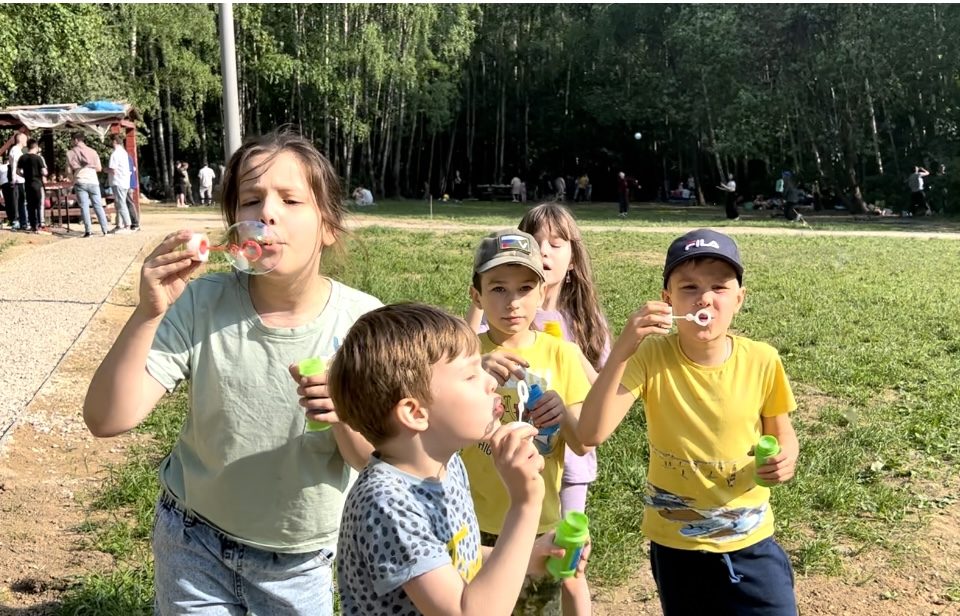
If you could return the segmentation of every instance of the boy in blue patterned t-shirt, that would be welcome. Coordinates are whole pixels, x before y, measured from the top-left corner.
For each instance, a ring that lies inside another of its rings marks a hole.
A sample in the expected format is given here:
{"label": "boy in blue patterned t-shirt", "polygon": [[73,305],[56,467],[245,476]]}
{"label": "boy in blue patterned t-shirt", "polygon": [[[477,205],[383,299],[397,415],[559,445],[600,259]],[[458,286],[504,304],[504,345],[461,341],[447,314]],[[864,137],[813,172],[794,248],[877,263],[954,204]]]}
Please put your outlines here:
{"label": "boy in blue patterned t-shirt", "polygon": [[[368,616],[428,613],[510,615],[526,573],[543,574],[545,557],[558,553],[551,532],[535,542],[545,484],[540,475],[544,462],[529,438],[536,434],[536,428],[499,429],[502,412],[495,381],[481,368],[478,339],[464,321],[435,308],[417,304],[398,304],[368,312],[353,325],[331,365],[327,384],[339,418],[366,437],[377,449],[346,499],[338,544],[337,571],[343,614]],[[500,539],[494,548],[481,547],[468,481],[458,451],[484,440],[490,441],[495,465],[509,493],[511,503]]]}

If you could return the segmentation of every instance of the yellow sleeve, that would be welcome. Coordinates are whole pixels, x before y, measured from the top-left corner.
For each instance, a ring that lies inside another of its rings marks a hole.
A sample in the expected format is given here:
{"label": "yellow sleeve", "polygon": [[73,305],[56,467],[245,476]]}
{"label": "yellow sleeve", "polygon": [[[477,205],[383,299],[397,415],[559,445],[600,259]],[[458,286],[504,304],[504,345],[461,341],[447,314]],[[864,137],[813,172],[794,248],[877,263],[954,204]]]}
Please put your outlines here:
{"label": "yellow sleeve", "polygon": [[776,351],[773,351],[773,358],[768,367],[766,380],[767,390],[760,416],[771,417],[794,411],[797,406],[792,390],[781,359]]}
{"label": "yellow sleeve", "polygon": [[644,391],[647,375],[646,351],[650,346],[642,342],[635,353],[631,356],[626,365],[620,384],[632,394],[637,399],[642,398],[645,392]]}

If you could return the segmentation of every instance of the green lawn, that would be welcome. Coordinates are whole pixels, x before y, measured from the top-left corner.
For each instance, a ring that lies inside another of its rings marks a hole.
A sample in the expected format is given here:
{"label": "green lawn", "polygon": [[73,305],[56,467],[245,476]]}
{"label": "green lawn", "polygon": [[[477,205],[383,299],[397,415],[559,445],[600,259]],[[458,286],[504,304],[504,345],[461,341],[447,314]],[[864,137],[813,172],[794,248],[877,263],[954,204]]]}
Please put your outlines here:
{"label": "green lawn", "polygon": [[[960,452],[960,310],[956,301],[960,246],[956,241],[878,238],[800,237],[748,235],[738,237],[746,268],[747,302],[733,325],[740,334],[769,342],[779,349],[801,405],[794,419],[803,446],[796,480],[773,491],[778,533],[799,572],[839,573],[846,555],[861,549],[879,549],[895,567],[924,523],[924,513],[951,501],[948,480],[956,477]],[[157,441],[134,452],[127,464],[114,470],[110,482],[92,506],[110,511],[114,522],[88,527],[91,547],[115,553],[122,565],[117,572],[83,579],[68,595],[63,613],[148,614],[150,590],[148,533],[156,491],[155,466],[174,440],[185,398],[174,393],[142,429],[157,435]],[[327,268],[335,277],[387,301],[424,300],[461,314],[466,310],[472,253],[480,232],[435,233],[369,228],[355,232],[343,257],[328,260]],[[640,567],[647,551],[639,529],[647,457],[643,413],[637,408],[599,452],[600,478],[591,488],[588,507],[596,550],[591,562],[592,579],[607,586],[622,582]],[[585,233],[611,328],[618,333],[628,314],[647,299],[659,297],[662,256],[672,236],[664,234]],[[503,211],[519,212],[519,206],[500,205]]]}
{"label": "green lawn", "polygon": [[[726,221],[723,206],[687,206],[658,203],[633,203],[627,220],[617,217],[617,204],[608,202],[586,204],[566,203],[574,212],[581,225],[618,227],[631,226],[792,227],[784,218],[772,218],[770,211],[741,211],[741,219],[736,222]],[[890,218],[856,221],[848,214],[837,212],[805,212],[804,214],[813,230],[851,230],[960,231],[960,218],[940,217],[911,219]],[[537,203],[519,204],[501,201],[495,202],[467,201],[460,204],[434,200],[432,218],[437,221],[478,224],[490,227],[514,226],[526,210]],[[372,207],[351,207],[351,211],[359,218],[385,217],[410,220],[431,218],[430,204],[419,200],[385,200]]]}

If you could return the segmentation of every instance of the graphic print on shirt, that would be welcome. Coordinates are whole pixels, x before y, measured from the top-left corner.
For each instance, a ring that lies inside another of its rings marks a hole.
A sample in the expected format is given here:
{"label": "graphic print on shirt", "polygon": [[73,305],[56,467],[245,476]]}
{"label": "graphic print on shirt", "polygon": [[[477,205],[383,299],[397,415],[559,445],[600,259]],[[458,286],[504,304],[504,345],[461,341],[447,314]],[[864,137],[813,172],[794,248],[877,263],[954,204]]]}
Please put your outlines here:
{"label": "graphic print on shirt", "polygon": [[[695,499],[657,486],[648,481],[643,503],[664,519],[677,523],[677,532],[684,537],[711,539],[717,541],[733,541],[743,539],[762,524],[768,510],[768,502],[755,507],[727,508],[710,508],[697,503]],[[752,459],[728,461],[707,461],[683,459],[651,447],[651,464],[656,464],[660,471],[672,474],[672,485],[682,485],[685,480],[716,485],[719,490],[735,490],[743,481],[743,493],[754,487]]]}

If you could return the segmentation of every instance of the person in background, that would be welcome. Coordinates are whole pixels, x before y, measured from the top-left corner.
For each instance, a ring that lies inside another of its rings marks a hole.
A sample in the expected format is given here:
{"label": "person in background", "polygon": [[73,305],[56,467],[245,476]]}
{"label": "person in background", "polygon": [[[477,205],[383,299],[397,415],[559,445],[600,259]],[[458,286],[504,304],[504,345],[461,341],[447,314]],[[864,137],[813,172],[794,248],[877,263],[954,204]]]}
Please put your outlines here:
{"label": "person in background", "polygon": [[728,181],[718,186],[726,194],[725,207],[727,219],[733,221],[739,220],[739,214],[736,200],[737,198],[737,185],[732,173],[728,175]]}
{"label": "person in background", "polygon": [[927,201],[924,191],[924,182],[923,178],[929,176],[929,171],[919,166],[915,166],[912,173],[908,176],[907,182],[911,193],[910,206],[911,216],[931,215],[931,209]]}
{"label": "person in background", "polygon": [[137,205],[135,196],[139,187],[138,171],[133,156],[128,153],[128,163],[130,170],[130,188],[127,194],[127,206],[131,221],[131,230],[136,232],[140,230],[140,214],[138,205]]}
{"label": "person in background", "polygon": [[84,135],[80,132],[75,132],[72,136],[72,147],[67,153],[67,161],[68,167],[74,179],[74,188],[81,211],[85,231],[83,237],[87,238],[91,236],[91,220],[89,210],[91,201],[104,237],[108,235],[108,220],[102,204],[99,180],[97,174],[103,169],[99,156],[96,151],[86,145]]}
{"label": "person in background", "polygon": [[30,138],[26,144],[26,152],[21,155],[18,160],[17,173],[24,181],[26,200],[26,214],[22,216],[20,231],[31,231],[35,233],[40,231],[39,212],[42,207],[43,181],[46,174],[46,166],[42,158],[39,154],[39,146],[36,139]]}
{"label": "person in background", "polygon": [[26,133],[18,132],[15,137],[15,142],[8,154],[8,171],[11,188],[11,199],[7,211],[7,220],[12,221],[11,229],[27,229],[25,184],[23,176],[19,175],[17,171],[19,158],[24,154],[28,137]]}
{"label": "person in background", "polygon": [[115,209],[117,214],[117,222],[114,233],[131,233],[133,228],[128,208],[127,198],[130,187],[130,175],[129,158],[124,146],[124,139],[118,135],[114,135],[111,140],[113,145],[113,150],[108,162],[109,184],[113,192]]}
{"label": "person in background", "polygon": [[205,161],[203,167],[198,171],[199,190],[199,194],[201,205],[208,206],[212,204],[212,197],[215,174],[214,170]]}
{"label": "person in background", "polygon": [[4,224],[9,228],[13,228],[13,223],[16,218],[15,206],[11,212],[11,207],[13,206],[12,191],[9,172],[9,163],[4,163],[0,165],[0,189],[2,189],[2,195],[6,217]]}

